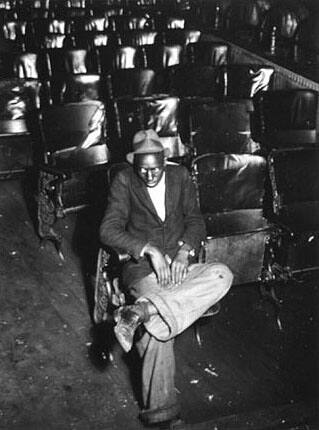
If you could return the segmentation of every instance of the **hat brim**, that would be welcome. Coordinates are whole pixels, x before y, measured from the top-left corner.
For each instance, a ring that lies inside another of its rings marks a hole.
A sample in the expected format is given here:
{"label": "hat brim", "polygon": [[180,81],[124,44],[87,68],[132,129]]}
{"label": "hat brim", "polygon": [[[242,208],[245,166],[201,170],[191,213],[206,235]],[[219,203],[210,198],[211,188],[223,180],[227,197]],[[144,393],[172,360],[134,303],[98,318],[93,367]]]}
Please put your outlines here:
{"label": "hat brim", "polygon": [[170,155],[170,149],[168,148],[164,148],[163,151],[149,151],[141,152],[137,151],[135,152],[131,152],[127,154],[126,155],[126,160],[131,164],[135,163],[134,162],[134,156],[140,154],[150,154],[155,153],[164,152],[164,155],[167,159]]}

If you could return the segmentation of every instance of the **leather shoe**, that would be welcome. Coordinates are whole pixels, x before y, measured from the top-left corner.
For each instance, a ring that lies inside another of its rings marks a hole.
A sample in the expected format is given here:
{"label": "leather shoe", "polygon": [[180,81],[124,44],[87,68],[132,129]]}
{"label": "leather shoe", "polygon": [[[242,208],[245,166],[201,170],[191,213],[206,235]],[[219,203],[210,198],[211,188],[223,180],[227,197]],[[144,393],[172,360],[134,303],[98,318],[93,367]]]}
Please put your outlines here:
{"label": "leather shoe", "polygon": [[134,305],[120,307],[115,313],[113,318],[116,322],[114,329],[115,336],[125,352],[129,352],[132,348],[134,335],[136,330],[139,325],[145,321],[145,313],[143,307],[138,304]]}

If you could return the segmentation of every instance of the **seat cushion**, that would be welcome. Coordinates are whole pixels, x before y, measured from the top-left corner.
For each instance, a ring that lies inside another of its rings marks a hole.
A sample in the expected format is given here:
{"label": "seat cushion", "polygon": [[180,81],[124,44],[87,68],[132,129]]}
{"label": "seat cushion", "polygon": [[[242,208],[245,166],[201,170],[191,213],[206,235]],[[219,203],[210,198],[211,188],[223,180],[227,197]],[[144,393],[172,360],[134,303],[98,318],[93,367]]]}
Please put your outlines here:
{"label": "seat cushion", "polygon": [[228,212],[224,212],[212,214],[207,213],[204,215],[208,237],[211,238],[221,236],[225,236],[263,229],[268,227],[268,221],[264,218],[262,209],[244,209],[242,210],[235,210]]}
{"label": "seat cushion", "polygon": [[250,232],[224,236],[208,239],[203,250],[203,256],[202,260],[208,263],[217,262],[221,262],[227,265],[234,275],[233,285],[243,284],[257,281],[262,271],[264,260],[265,248],[268,235],[268,230],[262,230],[257,232]]}

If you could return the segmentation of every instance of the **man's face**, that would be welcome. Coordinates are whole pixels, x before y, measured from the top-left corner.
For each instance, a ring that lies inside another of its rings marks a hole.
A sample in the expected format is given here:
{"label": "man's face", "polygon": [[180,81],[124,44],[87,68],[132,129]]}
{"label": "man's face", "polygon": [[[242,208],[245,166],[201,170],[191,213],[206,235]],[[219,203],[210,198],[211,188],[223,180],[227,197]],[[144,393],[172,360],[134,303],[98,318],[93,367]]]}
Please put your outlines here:
{"label": "man's face", "polygon": [[165,163],[164,152],[159,152],[161,153],[157,153],[143,154],[135,155],[134,159],[134,163],[138,176],[140,177],[147,187],[154,187],[158,184],[162,177],[163,173],[165,169]]}

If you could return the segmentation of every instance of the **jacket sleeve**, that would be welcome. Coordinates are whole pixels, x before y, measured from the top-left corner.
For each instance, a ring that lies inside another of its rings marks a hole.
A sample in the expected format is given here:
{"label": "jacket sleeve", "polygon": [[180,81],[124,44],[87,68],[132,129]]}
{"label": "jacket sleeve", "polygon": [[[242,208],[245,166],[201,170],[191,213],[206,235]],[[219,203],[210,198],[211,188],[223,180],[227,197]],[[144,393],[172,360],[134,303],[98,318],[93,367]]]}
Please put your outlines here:
{"label": "jacket sleeve", "polygon": [[202,241],[206,239],[206,228],[204,220],[199,207],[196,190],[194,185],[186,168],[183,168],[183,184],[182,188],[183,192],[183,203],[184,221],[185,227],[183,237],[180,239],[185,242],[194,248],[198,252],[200,246]]}
{"label": "jacket sleeve", "polygon": [[121,171],[114,179],[111,186],[107,207],[100,228],[100,239],[103,244],[112,247],[119,248],[129,253],[134,258],[137,260],[140,256],[142,249],[147,244],[126,231],[126,227],[130,214],[130,195],[128,179]]}

